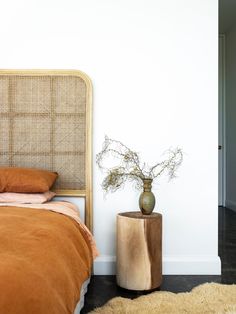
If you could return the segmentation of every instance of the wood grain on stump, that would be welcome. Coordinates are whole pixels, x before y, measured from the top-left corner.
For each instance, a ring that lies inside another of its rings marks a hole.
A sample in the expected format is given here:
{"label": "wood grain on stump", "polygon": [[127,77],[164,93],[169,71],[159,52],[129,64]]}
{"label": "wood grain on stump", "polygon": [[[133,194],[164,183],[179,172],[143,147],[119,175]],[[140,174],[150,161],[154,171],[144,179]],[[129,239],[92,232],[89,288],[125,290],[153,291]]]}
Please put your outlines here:
{"label": "wood grain on stump", "polygon": [[118,214],[117,219],[117,284],[124,288],[132,290],[147,290],[156,288],[160,286],[162,279],[162,218],[161,214],[153,213],[150,215],[143,215],[139,212],[129,212]]}

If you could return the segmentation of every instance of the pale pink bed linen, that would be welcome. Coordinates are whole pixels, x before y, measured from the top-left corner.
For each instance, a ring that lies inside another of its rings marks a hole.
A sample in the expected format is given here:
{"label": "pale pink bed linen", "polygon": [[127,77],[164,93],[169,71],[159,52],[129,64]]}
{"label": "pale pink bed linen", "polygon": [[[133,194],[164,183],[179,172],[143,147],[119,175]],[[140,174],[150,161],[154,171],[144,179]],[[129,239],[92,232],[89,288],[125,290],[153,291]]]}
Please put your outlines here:
{"label": "pale pink bed linen", "polygon": [[33,208],[37,209],[48,210],[62,214],[63,214],[72,218],[77,222],[84,231],[88,240],[90,242],[93,254],[93,258],[95,259],[99,254],[93,236],[89,230],[81,220],[79,216],[79,214],[77,206],[69,202],[65,201],[51,201],[51,202],[40,204],[32,204],[10,203],[0,203],[0,206],[10,206],[28,208]]}
{"label": "pale pink bed linen", "polygon": [[6,192],[0,193],[0,202],[3,203],[11,203],[30,204],[39,204],[47,202],[51,200],[56,194],[57,193],[50,191],[46,191],[48,192],[40,193],[22,193]]}

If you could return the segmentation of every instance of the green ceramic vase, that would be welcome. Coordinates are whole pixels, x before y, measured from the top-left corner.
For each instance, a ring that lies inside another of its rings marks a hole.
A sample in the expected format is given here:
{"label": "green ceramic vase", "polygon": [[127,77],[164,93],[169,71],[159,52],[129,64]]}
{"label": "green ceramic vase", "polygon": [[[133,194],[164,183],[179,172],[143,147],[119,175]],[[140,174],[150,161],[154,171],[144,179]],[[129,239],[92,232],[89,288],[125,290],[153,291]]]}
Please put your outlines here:
{"label": "green ceramic vase", "polygon": [[152,212],[155,206],[155,197],[151,190],[152,186],[152,179],[143,179],[143,191],[140,196],[139,201],[139,206],[142,213],[142,214],[146,215],[150,215]]}

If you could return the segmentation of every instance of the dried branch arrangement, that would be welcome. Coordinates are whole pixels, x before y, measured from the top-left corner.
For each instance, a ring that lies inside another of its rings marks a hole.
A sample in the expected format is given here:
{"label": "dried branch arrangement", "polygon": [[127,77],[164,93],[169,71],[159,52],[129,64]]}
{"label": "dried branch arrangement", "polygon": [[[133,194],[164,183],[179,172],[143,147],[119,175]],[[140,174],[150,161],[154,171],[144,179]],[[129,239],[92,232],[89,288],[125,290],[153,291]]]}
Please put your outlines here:
{"label": "dried branch arrangement", "polygon": [[[143,179],[151,179],[153,180],[165,173],[168,175],[169,179],[176,177],[176,172],[183,160],[183,153],[181,148],[169,149],[165,154],[167,158],[162,161],[157,163],[151,167],[146,163],[142,163],[139,156],[137,152],[133,151],[121,142],[116,140],[111,139],[105,135],[105,138],[101,152],[96,155],[96,162],[99,168],[104,171],[106,175],[102,183],[102,187],[105,192],[114,192],[123,186],[126,181],[134,181],[136,189],[141,189],[143,186]],[[118,163],[114,166],[110,168],[104,166],[105,160],[110,157],[112,157],[116,159]]]}

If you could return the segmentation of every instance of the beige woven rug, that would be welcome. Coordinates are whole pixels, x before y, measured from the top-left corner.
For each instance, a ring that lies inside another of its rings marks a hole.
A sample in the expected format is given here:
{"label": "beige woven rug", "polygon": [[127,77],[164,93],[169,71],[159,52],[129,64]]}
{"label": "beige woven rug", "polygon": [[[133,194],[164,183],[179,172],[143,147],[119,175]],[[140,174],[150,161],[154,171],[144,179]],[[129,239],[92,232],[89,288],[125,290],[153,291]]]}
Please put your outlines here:
{"label": "beige woven rug", "polygon": [[226,285],[214,283],[207,283],[196,287],[190,292],[174,294],[176,293],[157,291],[159,292],[154,292],[148,295],[142,296],[133,300],[119,297],[117,297],[109,301],[106,305],[89,313],[113,314],[127,314],[131,313],[140,314],[184,314],[188,313],[197,314],[212,313],[222,314],[220,313],[236,314],[236,285]]}

